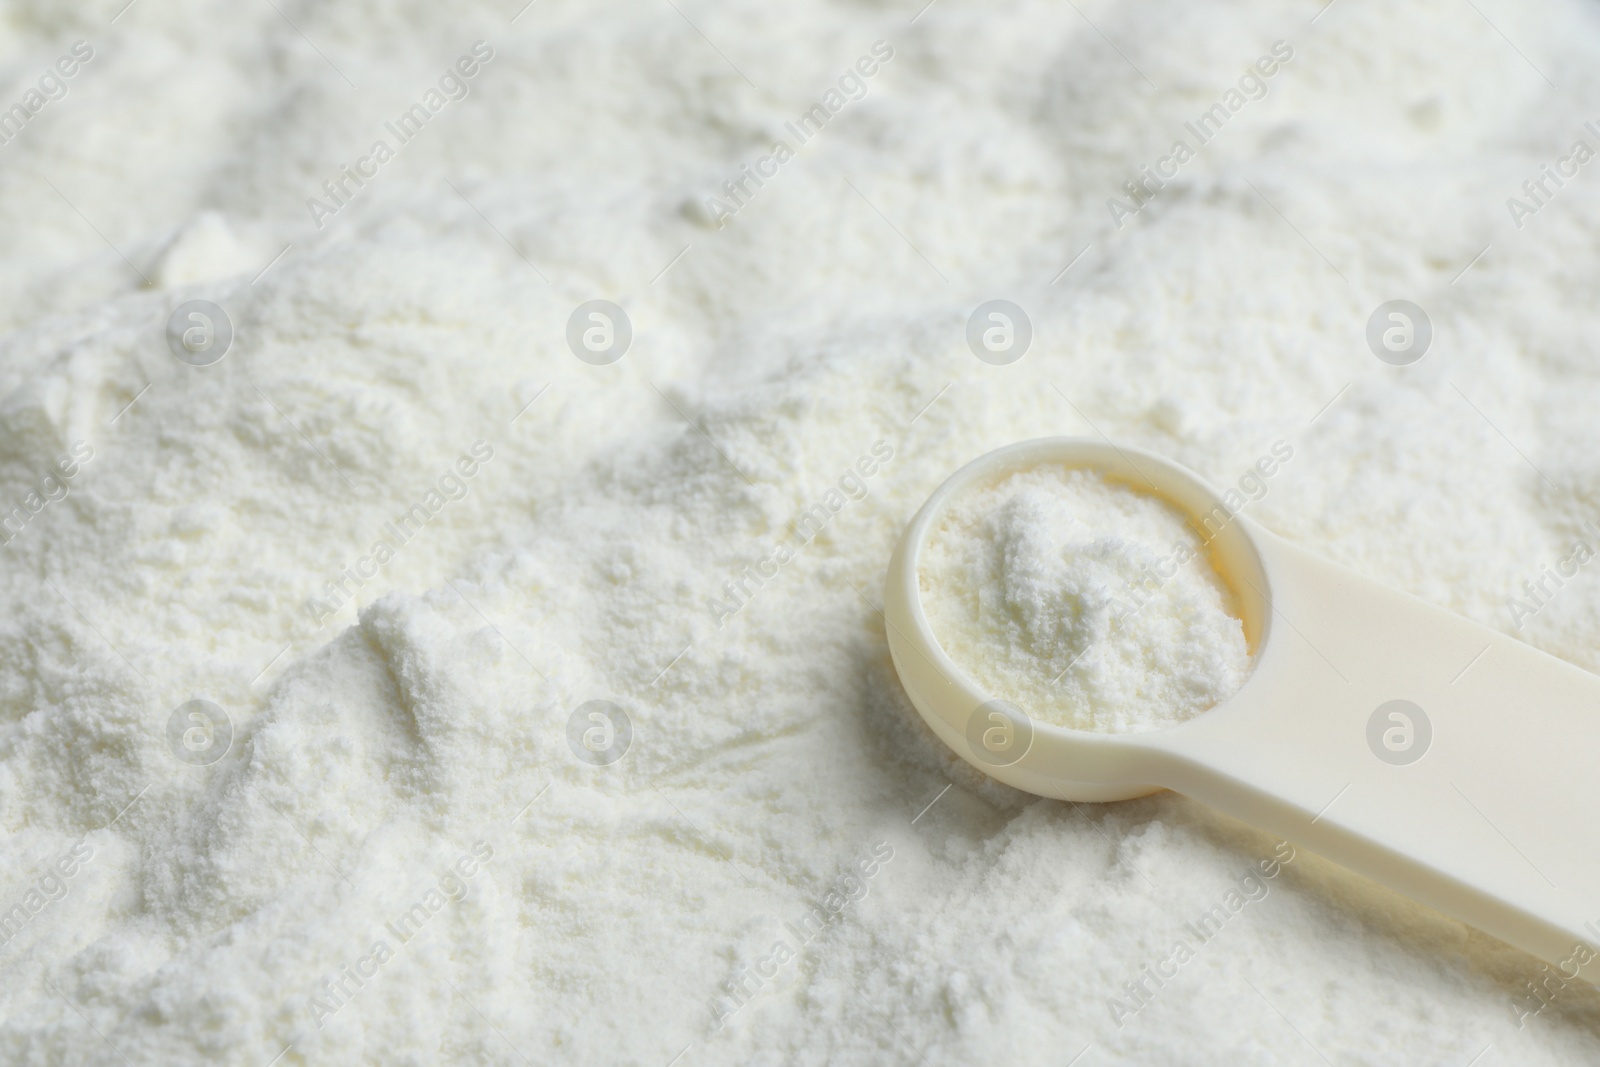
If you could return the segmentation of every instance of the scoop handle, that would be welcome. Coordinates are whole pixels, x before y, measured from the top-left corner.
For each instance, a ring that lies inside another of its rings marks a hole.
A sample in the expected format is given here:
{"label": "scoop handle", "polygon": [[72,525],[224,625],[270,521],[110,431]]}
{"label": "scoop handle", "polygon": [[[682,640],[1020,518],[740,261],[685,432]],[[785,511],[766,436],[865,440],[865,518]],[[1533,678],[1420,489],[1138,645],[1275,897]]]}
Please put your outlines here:
{"label": "scoop handle", "polygon": [[1141,737],[1162,784],[1291,840],[1545,960],[1569,976],[1600,982],[1600,678],[1514,639],[1320,559],[1252,524],[1249,530],[1269,583],[1270,627],[1252,676],[1232,699],[1176,729]]}

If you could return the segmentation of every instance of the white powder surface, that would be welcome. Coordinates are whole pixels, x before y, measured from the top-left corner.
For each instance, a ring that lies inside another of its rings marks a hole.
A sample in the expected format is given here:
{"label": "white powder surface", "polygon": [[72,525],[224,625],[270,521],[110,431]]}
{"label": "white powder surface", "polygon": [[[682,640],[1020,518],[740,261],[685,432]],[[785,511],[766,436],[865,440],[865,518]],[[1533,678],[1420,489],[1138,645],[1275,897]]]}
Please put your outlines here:
{"label": "white powder surface", "polygon": [[1251,657],[1226,583],[1209,564],[1206,548],[1182,512],[1168,502],[1090,472],[1048,465],[1014,473],[956,496],[928,537],[918,574],[922,601],[930,626],[946,653],[993,697],[1008,700],[1038,719],[1076,729],[1123,732],[1157,729],[1184,721],[1228,698],[1244,683]]}
{"label": "white powder surface", "polygon": [[[1592,669],[1600,666],[1600,583],[1587,569],[1517,619],[1506,600],[1570,552],[1600,498],[1600,372],[1590,354],[1600,286],[1600,172],[1592,161],[1513,222],[1506,200],[1571,152],[1600,97],[1600,29],[1592,3],[1435,0],[1310,2],[666,3],[141,0],[0,4],[0,104],[30,117],[0,148],[0,513],[27,519],[0,547],[0,910],[0,1063],[21,1065],[858,1064],[1570,1064],[1594,1061],[1600,996],[1570,983],[1526,1016],[1540,965],[1458,923],[1175,795],[1075,806],[1012,791],[972,771],[925,728],[896,681],[876,604],[902,526],[949,472],[990,449],[1033,436],[1100,433],[1168,455],[1249,502],[1250,515],[1299,544]],[[1107,207],[1279,42],[1293,55],[1120,229]],[[202,368],[175,359],[163,333],[171,311],[194,298],[223,305],[236,331],[226,358]],[[1380,363],[1364,340],[1375,307],[1413,299],[1432,317],[1432,350],[1409,368]],[[1000,297],[1027,310],[1032,347],[1004,367],[977,359],[965,338],[972,309]],[[596,299],[626,308],[632,346],[609,366],[580,361],[566,342],[574,309]],[[1150,978],[1194,918],[1234,895],[1249,902],[1158,987]],[[748,167],[768,172],[729,217],[705,209]],[[445,77],[481,40],[492,52],[456,100]],[[82,39],[94,52],[57,91],[42,79]],[[432,117],[403,144],[386,128],[416,104]],[[1281,438],[1295,457],[1270,477],[1251,473]],[[831,118],[803,143],[787,127],[820,105]],[[196,698],[221,708],[227,723],[178,716]],[[418,505],[428,520],[402,538],[390,526]]]}

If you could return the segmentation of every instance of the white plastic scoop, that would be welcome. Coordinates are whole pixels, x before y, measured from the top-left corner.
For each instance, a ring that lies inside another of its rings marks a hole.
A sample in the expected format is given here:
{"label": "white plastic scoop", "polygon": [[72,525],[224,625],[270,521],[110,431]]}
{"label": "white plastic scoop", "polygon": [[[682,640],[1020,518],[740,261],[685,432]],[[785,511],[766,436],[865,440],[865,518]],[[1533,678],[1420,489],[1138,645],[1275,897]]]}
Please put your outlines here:
{"label": "white plastic scoop", "polygon": [[[1224,507],[1218,494],[1188,470],[1145,451],[1080,438],[1048,438],[1001,448],[963,467],[935,491],[906,529],[889,566],[885,600],[888,640],[897,672],[914,705],[945,743],[988,775],[1031,793],[1076,801],[1110,801],[1170,788],[1310,849],[1593,983],[1600,977],[1600,678],[1494,631],[1313,556]],[[1254,670],[1236,695],[1179,726],[1150,732],[1115,734],[1077,731],[1036,720],[982,690],[941,650],[919,600],[918,561],[936,520],[957,494],[1042,463],[1089,469],[1178,506],[1208,543],[1210,562],[1235,593]]]}

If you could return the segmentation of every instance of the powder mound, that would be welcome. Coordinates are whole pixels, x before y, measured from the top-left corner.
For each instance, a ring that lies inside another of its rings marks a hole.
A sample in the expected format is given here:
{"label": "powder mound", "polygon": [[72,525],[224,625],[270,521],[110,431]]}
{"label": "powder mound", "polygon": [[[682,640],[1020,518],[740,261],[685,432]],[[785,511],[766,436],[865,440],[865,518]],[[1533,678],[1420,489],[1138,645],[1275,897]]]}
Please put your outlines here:
{"label": "powder mound", "polygon": [[993,696],[1013,701],[1035,718],[1076,729],[1121,733],[1157,729],[1185,721],[1234,694],[1250,671],[1250,655],[1229,589],[1208,563],[1200,540],[1181,512],[1159,498],[1105,480],[1093,472],[1048,466],[1017,473],[960,497],[948,509],[927,544],[918,580],[930,625],[947,654]]}

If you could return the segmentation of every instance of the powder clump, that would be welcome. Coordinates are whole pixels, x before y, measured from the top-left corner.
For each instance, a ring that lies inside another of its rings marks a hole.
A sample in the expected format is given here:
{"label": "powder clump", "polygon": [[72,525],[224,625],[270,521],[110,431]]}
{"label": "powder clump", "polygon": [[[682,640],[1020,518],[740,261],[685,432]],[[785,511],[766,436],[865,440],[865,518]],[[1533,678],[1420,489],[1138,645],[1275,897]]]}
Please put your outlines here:
{"label": "powder clump", "polygon": [[924,550],[919,577],[923,604],[933,631],[947,654],[992,696],[1013,702],[1033,717],[1070,728],[1111,732],[1155,730],[1185,721],[1233,695],[1250,671],[1250,655],[1231,592],[1207,560],[1203,544],[1180,511],[1156,496],[1108,481],[1095,472],[1042,465],[960,496],[950,505]]}

